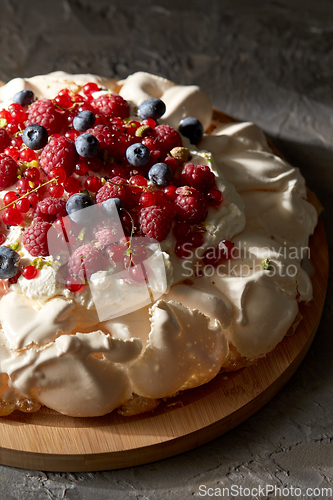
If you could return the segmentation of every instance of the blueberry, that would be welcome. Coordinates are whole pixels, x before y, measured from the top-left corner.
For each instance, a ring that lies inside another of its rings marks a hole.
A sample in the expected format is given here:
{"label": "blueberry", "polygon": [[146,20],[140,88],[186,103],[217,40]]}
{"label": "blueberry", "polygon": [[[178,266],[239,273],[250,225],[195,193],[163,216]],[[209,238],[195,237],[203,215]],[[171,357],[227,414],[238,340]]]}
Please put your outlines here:
{"label": "blueberry", "polygon": [[21,105],[21,106],[25,106],[29,105],[34,101],[35,97],[35,96],[32,90],[26,89],[16,93],[12,99],[13,103],[17,103]]}
{"label": "blueberry", "polygon": [[48,133],[45,127],[37,124],[32,124],[27,126],[24,130],[22,135],[22,139],[25,145],[29,148],[33,150],[38,150],[42,148],[47,144],[48,140]]}
{"label": "blueberry", "polygon": [[113,216],[114,214],[114,208],[116,208],[118,212],[123,206],[123,205],[122,201],[118,198],[110,198],[101,203],[102,210],[102,213],[107,216]]}
{"label": "blueberry", "polygon": [[95,157],[98,153],[100,147],[99,142],[96,137],[91,134],[82,134],[76,139],[75,144],[76,150],[79,155],[84,158],[91,158]]}
{"label": "blueberry", "polygon": [[74,117],[73,122],[73,128],[78,131],[83,132],[94,125],[96,118],[95,114],[91,111],[87,110],[82,110],[78,115]]}
{"label": "blueberry", "polygon": [[146,164],[149,160],[150,154],[150,150],[144,145],[140,143],[135,143],[127,148],[126,153],[126,157],[129,163],[134,166],[142,166]]}
{"label": "blueberry", "polygon": [[148,176],[149,180],[159,186],[166,186],[170,181],[172,177],[172,171],[168,165],[164,163],[157,163],[151,167],[148,173]]}
{"label": "blueberry", "polygon": [[0,246],[0,279],[8,279],[16,275],[18,271],[19,261],[20,263],[20,257],[18,253],[12,249],[8,247],[4,246]]}
{"label": "blueberry", "polygon": [[192,144],[196,144],[199,143],[203,136],[204,131],[203,126],[200,121],[196,118],[192,117],[186,117],[180,121],[178,130],[181,134],[189,139]]}
{"label": "blueberry", "polygon": [[78,213],[85,208],[94,205],[93,199],[88,195],[84,193],[75,193],[67,200],[66,205],[66,210],[71,220],[75,222],[80,223],[82,218],[82,222],[86,217],[86,213]]}
{"label": "blueberry", "polygon": [[138,108],[138,110],[137,114],[143,119],[151,118],[155,120],[159,119],[165,112],[166,111],[166,107],[165,103],[161,100],[157,98],[153,98],[143,102]]}

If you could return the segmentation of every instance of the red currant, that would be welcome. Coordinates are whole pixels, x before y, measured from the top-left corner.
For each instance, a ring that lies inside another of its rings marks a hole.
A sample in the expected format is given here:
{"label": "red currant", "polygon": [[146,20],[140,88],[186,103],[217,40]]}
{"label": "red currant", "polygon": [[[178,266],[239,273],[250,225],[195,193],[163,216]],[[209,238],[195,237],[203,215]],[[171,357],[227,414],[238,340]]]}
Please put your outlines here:
{"label": "red currant", "polygon": [[69,277],[66,282],[66,288],[71,292],[76,293],[80,291],[84,288],[85,284],[82,280],[74,278],[75,277]]}
{"label": "red currant", "polygon": [[145,207],[151,206],[156,204],[156,198],[155,194],[149,191],[145,191],[147,192],[142,193],[140,197],[139,202],[140,206]]}
{"label": "red currant", "polygon": [[122,262],[124,254],[124,249],[119,246],[118,244],[114,243],[113,243],[106,248],[106,256],[116,264]]}
{"label": "red currant", "polygon": [[[66,131],[64,135],[65,135],[65,137],[75,142],[75,141],[80,134],[81,133],[73,129],[70,130]],[[73,118],[72,116],[71,121]]]}
{"label": "red currant", "polygon": [[49,192],[50,196],[57,198],[61,198],[64,192],[64,187],[60,184],[51,184],[49,187]]}
{"label": "red currant", "polygon": [[179,257],[183,259],[187,259],[190,258],[192,250],[191,251],[192,246],[190,243],[184,240],[177,242],[175,248],[175,254]]}
{"label": "red currant", "polygon": [[22,275],[25,279],[30,280],[36,278],[38,274],[38,270],[32,265],[27,265],[22,271]]}
{"label": "red currant", "polygon": [[230,241],[226,240],[222,240],[219,245],[219,249],[221,253],[222,250],[222,258],[227,260],[231,258],[232,258],[233,254],[234,244]]}
{"label": "red currant", "polygon": [[57,178],[58,182],[61,183],[65,180],[67,176],[65,171],[63,168],[59,167],[56,167],[50,171],[48,175],[49,180],[50,179]]}
{"label": "red currant", "polygon": [[142,121],[142,125],[148,126],[152,129],[154,129],[156,126],[156,122],[155,120],[151,118],[147,118]]}
{"label": "red currant", "polygon": [[93,93],[99,91],[99,88],[97,84],[93,82],[90,82],[85,85],[84,86],[82,90],[83,90],[83,92],[86,96],[90,96]]}
{"label": "red currant", "polygon": [[10,191],[6,193],[4,197],[4,204],[7,205],[11,203],[16,200],[17,200],[17,196],[15,192],[14,191]]}
{"label": "red currant", "polygon": [[28,195],[27,198],[29,201],[32,207],[35,207],[40,200],[40,196],[35,192]]}
{"label": "red currant", "polygon": [[6,237],[3,233],[0,233],[0,245],[1,245],[5,242],[7,238]]}
{"label": "red currant", "polygon": [[130,178],[129,183],[130,185],[143,186],[147,186],[147,180],[144,176],[140,175],[135,175]]}
{"label": "red currant", "polygon": [[28,212],[30,208],[30,203],[27,197],[24,197],[16,202],[16,207],[19,212],[24,213]]}
{"label": "red currant", "polygon": [[203,255],[202,260],[205,263],[203,264],[215,266],[219,263],[220,257],[219,252],[217,248],[212,248],[210,247],[205,251]]}
{"label": "red currant", "polygon": [[169,166],[174,174],[177,168],[177,160],[174,158],[170,156],[168,156],[164,159],[164,163],[165,163]]}
{"label": "red currant", "polygon": [[37,156],[35,152],[31,149],[25,148],[27,149],[22,149],[20,152],[20,160],[22,161],[26,161],[28,162],[36,160]]}
{"label": "red currant", "polygon": [[19,127],[19,126],[18,122],[13,120],[12,122],[7,125],[7,131],[8,133],[13,135],[18,131]]}
{"label": "red currant", "polygon": [[197,248],[202,246],[204,242],[204,238],[202,233],[196,232],[192,232],[194,233],[191,233],[189,240],[193,247]]}
{"label": "red currant", "polygon": [[15,160],[19,160],[18,159],[20,155],[20,152],[16,147],[10,146],[4,150],[4,154],[5,154],[11,157]]}
{"label": "red currant", "polygon": [[21,147],[23,143],[22,136],[19,135],[17,136],[12,137],[11,142],[11,146],[18,148],[20,148]]}
{"label": "red currant", "polygon": [[102,184],[101,180],[98,177],[94,176],[89,176],[86,180],[84,186],[88,191],[95,193],[101,188]]}
{"label": "red currant", "polygon": [[25,177],[31,181],[36,181],[40,179],[40,172],[38,168],[34,167],[29,167],[29,168],[25,170],[23,174],[24,176]]}
{"label": "red currant", "polygon": [[177,197],[176,191],[177,187],[173,185],[169,185],[164,188],[164,194],[167,200],[172,201],[174,201]]}
{"label": "red currant", "polygon": [[84,175],[89,169],[88,163],[85,161],[80,161],[76,164],[75,169],[75,173],[80,176]]}
{"label": "red currant", "polygon": [[18,180],[16,186],[17,190],[20,194],[24,194],[31,189],[30,187],[29,180],[26,178],[22,178]]}
{"label": "red currant", "polygon": [[21,213],[15,208],[11,207],[9,207],[4,211],[3,216],[3,222],[8,225],[16,226],[21,224],[23,222],[23,218]]}
{"label": "red currant", "polygon": [[79,180],[73,177],[69,177],[64,181],[63,186],[66,192],[71,193],[75,193],[79,192],[82,188],[81,184]]}
{"label": "red currant", "polygon": [[86,160],[86,162],[88,166],[88,170],[95,171],[93,172],[98,172],[103,168],[103,164],[101,160],[97,157],[94,158]]}
{"label": "red currant", "polygon": [[73,103],[69,95],[65,94],[59,95],[54,98],[54,100],[55,104],[60,107],[63,108],[68,109],[72,107],[73,105]]}
{"label": "red currant", "polygon": [[130,268],[129,271],[130,276],[133,280],[137,282],[142,283],[145,281],[145,273],[141,265],[135,265],[135,266]]}
{"label": "red currant", "polygon": [[217,206],[221,204],[223,200],[223,196],[222,192],[215,188],[211,188],[206,194],[206,197],[209,205]]}
{"label": "red currant", "polygon": [[5,119],[8,123],[10,122],[12,118],[10,112],[6,110],[5,111],[4,109],[0,111],[0,119]]}

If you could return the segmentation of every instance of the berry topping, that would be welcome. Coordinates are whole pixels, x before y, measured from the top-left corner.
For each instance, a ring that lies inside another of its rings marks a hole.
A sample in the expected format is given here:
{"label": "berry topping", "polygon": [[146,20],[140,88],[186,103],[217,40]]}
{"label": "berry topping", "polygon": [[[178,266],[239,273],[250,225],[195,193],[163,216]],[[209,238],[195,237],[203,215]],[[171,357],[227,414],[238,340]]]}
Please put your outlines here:
{"label": "berry topping", "polygon": [[95,247],[89,244],[87,244],[79,247],[74,251],[70,258],[68,262],[68,268],[71,275],[76,277],[81,278],[89,279],[92,274],[99,270],[105,269],[105,259],[102,253]]}
{"label": "berry topping", "polygon": [[150,181],[159,186],[164,186],[168,185],[172,177],[172,171],[170,167],[165,163],[157,163],[151,167],[148,173],[148,177]]}
{"label": "berry topping", "polygon": [[48,256],[49,254],[47,239],[47,233],[51,225],[47,222],[36,222],[31,226],[23,233],[22,238],[22,242],[25,247],[28,251],[33,257],[42,256]]}
{"label": "berry topping", "polygon": [[0,246],[0,279],[8,279],[13,277],[17,274],[20,261],[20,257],[18,253],[12,249],[4,246]]}
{"label": "berry topping", "polygon": [[63,111],[57,109],[52,101],[48,99],[42,99],[32,103],[28,110],[28,117],[26,123],[27,126],[32,124],[36,124],[44,126],[47,130],[50,135],[63,132],[66,128],[67,120],[66,116]]}
{"label": "berry topping", "polygon": [[88,195],[84,193],[75,193],[68,199],[66,205],[66,209],[67,213],[72,221],[79,223],[82,218],[83,213],[79,214],[78,212],[87,207],[94,205],[93,199]]}
{"label": "berry topping", "polygon": [[66,202],[55,197],[47,197],[37,203],[33,216],[33,218],[39,222],[44,221],[49,223],[54,222],[57,218],[67,216],[66,207]]}
{"label": "berry topping", "polygon": [[81,132],[85,132],[88,128],[93,127],[94,124],[96,120],[96,116],[95,115],[92,111],[88,110],[82,110],[78,115],[74,117],[73,122],[73,128],[78,131]]}
{"label": "berry topping", "polygon": [[22,271],[22,275],[25,279],[30,280],[36,278],[38,274],[38,272],[37,268],[32,265],[27,265]]}
{"label": "berry topping", "polygon": [[96,114],[103,115],[110,117],[128,118],[130,115],[130,107],[127,101],[123,99],[120,95],[116,94],[104,94],[91,101],[91,105],[93,110]]}
{"label": "berry topping", "polygon": [[132,193],[126,179],[116,176],[111,179],[97,192],[96,199],[96,203],[101,203],[105,201],[110,198],[119,198],[126,208],[132,204]]}
{"label": "berry topping", "polygon": [[21,105],[22,106],[27,106],[31,104],[34,100],[35,96],[32,90],[28,89],[24,89],[24,90],[17,92],[12,99],[13,103],[17,103]]}
{"label": "berry topping", "polygon": [[142,166],[148,163],[150,155],[150,150],[146,146],[141,143],[135,143],[128,147],[126,151],[126,157],[129,163],[134,166]]}
{"label": "berry topping", "polygon": [[197,118],[191,117],[187,117],[180,121],[178,130],[181,134],[189,139],[192,144],[198,144],[202,138],[204,131],[203,127],[201,123]]}
{"label": "berry topping", "polygon": [[154,206],[149,206],[141,210],[139,221],[140,223],[141,230],[143,234],[158,241],[164,240],[168,234],[171,228],[172,222],[172,218],[168,217],[164,211],[160,207]]}
{"label": "berry topping", "polygon": [[83,134],[78,137],[75,142],[75,147],[77,152],[81,157],[86,158],[92,158],[98,154],[100,146],[98,139],[94,135],[86,133],[88,134]]}
{"label": "berry topping", "polygon": [[1,153],[11,144],[11,140],[9,135],[5,128],[1,127],[0,128],[0,153]]}
{"label": "berry topping", "polygon": [[17,181],[18,166],[15,160],[3,153],[0,153],[0,189],[6,189]]}
{"label": "berry topping", "polygon": [[182,222],[188,222],[191,224],[196,224],[203,221],[207,214],[207,206],[205,198],[197,189],[191,187],[185,186],[177,188],[176,193],[177,193],[177,197],[175,201],[177,212],[176,218]]}
{"label": "berry topping", "polygon": [[195,165],[191,163],[187,163],[184,167],[181,173],[180,178],[181,183],[195,188],[200,191],[204,192],[211,188],[215,182],[215,177],[214,173],[210,170],[209,166],[203,164],[199,165]]}
{"label": "berry topping", "polygon": [[48,174],[55,168],[62,168],[65,172],[68,177],[74,172],[76,163],[80,160],[75,148],[75,144],[68,138],[61,136],[56,136],[51,138],[48,144],[44,148],[40,157],[40,164],[46,174]]}
{"label": "berry topping", "polygon": [[159,119],[164,113],[165,113],[166,109],[165,103],[161,100],[157,98],[153,98],[143,102],[138,108],[138,114],[142,119],[146,119],[151,118],[155,120]]}
{"label": "berry topping", "polygon": [[24,130],[22,137],[24,143],[29,149],[36,150],[43,148],[47,144],[48,140],[48,133],[45,127],[37,124],[28,125]]}

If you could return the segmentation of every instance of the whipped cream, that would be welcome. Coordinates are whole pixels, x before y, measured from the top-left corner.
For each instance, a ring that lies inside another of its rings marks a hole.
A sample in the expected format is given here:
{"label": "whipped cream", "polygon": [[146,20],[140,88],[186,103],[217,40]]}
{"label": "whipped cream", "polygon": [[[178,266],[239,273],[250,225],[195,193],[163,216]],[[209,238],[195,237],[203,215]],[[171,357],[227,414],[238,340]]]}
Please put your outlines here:
{"label": "whipped cream", "polygon": [[[298,301],[312,299],[311,280],[301,265],[303,250],[317,223],[317,215],[313,206],[307,202],[305,181],[300,172],[273,154],[261,130],[252,123],[220,124],[195,147],[190,145],[193,163],[208,165],[214,173],[218,189],[222,191],[225,201],[219,209],[211,208],[205,221],[205,241],[202,250],[215,246],[223,239],[232,240],[238,250],[234,259],[223,262],[211,276],[195,277],[195,266],[199,259],[195,253],[185,262],[174,254],[175,240],[171,232],[161,244],[161,254],[166,270],[166,283],[158,275],[152,287],[155,303],[149,308],[150,295],[143,301],[145,290],[140,286],[129,288],[126,280],[114,282],[101,271],[92,276],[94,291],[88,290],[76,295],[64,289],[57,281],[54,269],[50,266],[43,267],[36,279],[29,281],[22,277],[0,301],[0,372],[8,377],[7,386],[2,392],[2,399],[10,401],[18,395],[38,402],[61,413],[74,416],[94,416],[106,414],[125,402],[135,393],[144,397],[161,398],[205,383],[215,377],[227,359],[229,344],[235,346],[241,356],[256,359],[270,351],[281,341],[298,314]],[[52,98],[64,85],[79,93],[86,82],[94,81],[106,89],[116,91],[135,106],[152,97],[161,98],[166,104],[166,113],[161,120],[177,128],[180,119],[186,116],[196,116],[208,130],[212,123],[212,107],[206,94],[197,86],[181,86],[157,76],[139,71],[120,82],[91,75],[68,75],[62,71],[25,79],[15,79],[0,88],[0,104],[7,106],[16,92],[25,88],[31,88],[38,97]],[[125,306],[126,301],[134,305],[126,314],[101,321],[98,312],[99,297],[106,295],[115,312]],[[12,228],[6,244],[20,239],[19,231]],[[141,299],[141,307],[137,310],[135,301]],[[23,258],[32,260],[31,256],[24,254]],[[150,262],[151,268],[156,268],[156,263]]]}

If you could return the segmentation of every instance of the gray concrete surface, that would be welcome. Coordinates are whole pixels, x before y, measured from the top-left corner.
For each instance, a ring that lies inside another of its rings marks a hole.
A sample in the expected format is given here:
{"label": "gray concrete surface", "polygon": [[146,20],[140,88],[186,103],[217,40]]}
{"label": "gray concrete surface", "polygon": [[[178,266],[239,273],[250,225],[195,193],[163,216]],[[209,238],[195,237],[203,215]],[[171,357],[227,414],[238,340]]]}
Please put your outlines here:
{"label": "gray concrete surface", "polygon": [[[136,70],[145,70],[160,74],[181,83],[198,83],[210,94],[214,105],[241,120],[251,120],[262,126],[290,161],[301,168],[310,188],[314,190],[325,207],[323,216],[329,241],[332,249],[333,147],[333,0],[280,0],[263,2],[258,0],[206,1],[145,0],[134,2],[127,0],[64,0],[60,2],[47,0],[13,1],[0,0],[0,79],[6,80],[19,75],[27,76],[59,69],[75,72],[94,72],[108,76],[123,77]],[[302,498],[333,498],[324,491],[307,492],[306,488],[333,488],[333,393],[332,287],[331,282],[321,324],[311,349],[297,373],[277,396],[253,417],[229,433],[204,446],[179,456],[145,466],[110,472],[64,474],[22,470],[0,465],[0,498],[6,500],[59,499],[86,500],[123,499],[158,500],[200,498],[207,489],[198,487],[231,488],[222,498],[298,498],[301,487]],[[269,484],[282,489],[270,494],[250,495],[246,489],[241,495],[240,487],[264,487]]]}

